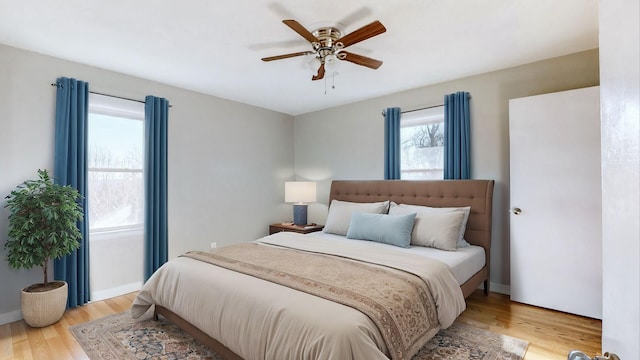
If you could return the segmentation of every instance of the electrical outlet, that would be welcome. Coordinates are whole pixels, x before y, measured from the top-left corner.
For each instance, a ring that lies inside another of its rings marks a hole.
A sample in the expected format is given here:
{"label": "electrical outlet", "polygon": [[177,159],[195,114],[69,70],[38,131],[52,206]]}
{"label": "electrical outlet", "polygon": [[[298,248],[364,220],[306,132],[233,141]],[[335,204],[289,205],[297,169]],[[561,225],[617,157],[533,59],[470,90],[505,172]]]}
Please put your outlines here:
{"label": "electrical outlet", "polygon": [[212,242],[210,245],[211,248],[217,248],[217,244],[216,242]]}

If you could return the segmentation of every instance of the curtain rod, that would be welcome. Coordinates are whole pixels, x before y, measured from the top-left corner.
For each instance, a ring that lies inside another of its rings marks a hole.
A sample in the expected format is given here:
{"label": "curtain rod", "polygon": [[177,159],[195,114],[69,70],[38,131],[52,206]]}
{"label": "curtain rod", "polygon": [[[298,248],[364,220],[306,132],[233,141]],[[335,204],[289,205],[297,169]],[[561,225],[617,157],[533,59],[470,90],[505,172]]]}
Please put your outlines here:
{"label": "curtain rod", "polygon": [[[403,111],[400,112],[401,114],[413,112],[423,110],[444,106],[444,104],[436,104],[438,105],[434,105],[415,109]],[[386,110],[387,109],[383,109],[382,111],[382,115],[385,116]]]}
{"label": "curtain rod", "polygon": [[[437,104],[435,105],[429,106],[415,109],[403,111],[400,112],[401,114],[406,113],[408,113],[423,110],[444,106],[444,104]],[[385,109],[382,110],[382,115],[385,116]],[[469,93],[468,98],[471,99],[471,94],[470,95]]]}
{"label": "curtain rod", "polygon": [[[89,93],[115,98],[132,101],[141,103],[145,103],[145,101],[135,99],[124,97],[97,92],[93,91],[89,91]],[[49,85],[57,87],[58,85],[54,83],[52,83]],[[172,107],[171,103],[170,105],[169,103],[169,107]]]}

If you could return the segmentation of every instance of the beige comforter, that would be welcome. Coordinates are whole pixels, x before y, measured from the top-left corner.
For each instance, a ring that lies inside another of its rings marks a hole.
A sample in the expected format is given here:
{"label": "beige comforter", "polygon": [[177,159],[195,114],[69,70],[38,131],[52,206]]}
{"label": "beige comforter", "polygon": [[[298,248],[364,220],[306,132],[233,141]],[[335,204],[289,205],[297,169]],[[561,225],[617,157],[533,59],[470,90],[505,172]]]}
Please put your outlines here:
{"label": "beige comforter", "polygon": [[[152,276],[138,295],[132,308],[133,317],[139,317],[153,304],[159,304],[171,310],[219,341],[245,359],[387,359],[388,350],[378,328],[370,318],[353,308],[279,285],[189,258],[181,257],[167,263]],[[258,240],[259,243],[295,248],[307,251],[335,254],[345,257],[388,266],[416,274],[428,284],[437,309],[439,325],[434,327],[431,336],[440,328],[447,328],[464,309],[464,300],[459,286],[451,274],[447,266],[437,261],[428,261],[423,258],[393,251],[393,247],[362,241],[338,241],[282,232]]]}

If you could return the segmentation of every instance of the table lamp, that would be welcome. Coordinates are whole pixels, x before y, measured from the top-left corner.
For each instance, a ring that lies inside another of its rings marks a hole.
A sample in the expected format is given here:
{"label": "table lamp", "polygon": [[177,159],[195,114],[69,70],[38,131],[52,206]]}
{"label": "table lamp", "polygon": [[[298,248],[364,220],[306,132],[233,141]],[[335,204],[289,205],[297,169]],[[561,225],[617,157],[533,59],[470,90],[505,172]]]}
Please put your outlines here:
{"label": "table lamp", "polygon": [[292,182],[285,182],[285,202],[290,203],[294,203],[293,208],[293,223],[296,225],[307,225],[307,203],[316,201],[316,182],[296,181]]}

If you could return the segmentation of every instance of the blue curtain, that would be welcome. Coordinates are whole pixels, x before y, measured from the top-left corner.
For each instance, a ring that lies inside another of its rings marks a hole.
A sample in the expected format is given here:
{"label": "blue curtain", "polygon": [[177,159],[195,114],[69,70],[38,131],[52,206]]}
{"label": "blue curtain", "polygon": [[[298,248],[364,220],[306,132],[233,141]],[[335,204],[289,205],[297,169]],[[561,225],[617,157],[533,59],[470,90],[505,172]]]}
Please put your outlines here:
{"label": "blue curtain", "polygon": [[69,185],[78,190],[82,198],[79,200],[84,213],[84,219],[77,224],[82,235],[80,242],[80,248],[67,256],[54,260],[54,276],[56,280],[62,280],[68,283],[68,295],[67,307],[75,307],[85,304],[90,300],[89,277],[89,255],[87,189],[87,129],[88,107],[88,83],[74,79],[61,77],[56,82],[57,88],[55,126],[54,179],[58,184]]}
{"label": "blue curtain", "polygon": [[444,132],[445,136],[444,149],[444,179],[470,179],[471,175],[470,138],[470,117],[469,96],[469,92],[459,92],[445,96],[445,123]]}
{"label": "blue curtain", "polygon": [[385,139],[384,144],[385,148],[384,167],[384,179],[401,179],[400,166],[400,120],[401,114],[399,106],[385,109],[384,117],[385,119]]}
{"label": "blue curtain", "polygon": [[167,149],[168,115],[169,104],[166,99],[147,95],[145,99],[145,231],[144,235],[145,247],[145,281],[162,265],[168,260],[167,189]]}

